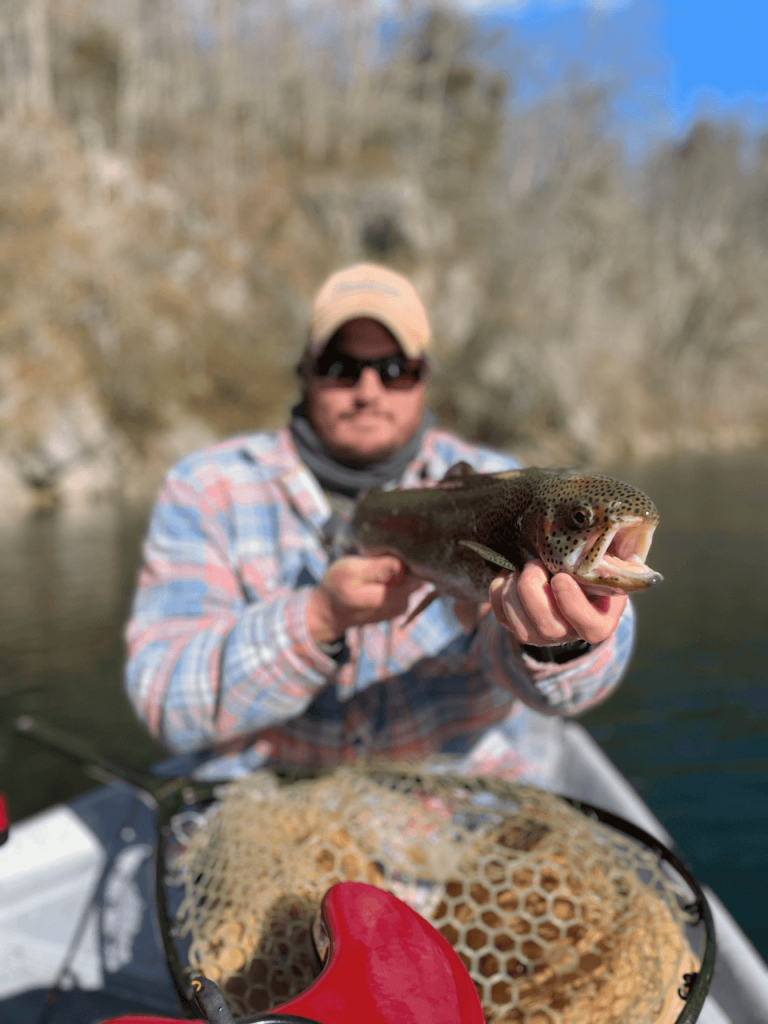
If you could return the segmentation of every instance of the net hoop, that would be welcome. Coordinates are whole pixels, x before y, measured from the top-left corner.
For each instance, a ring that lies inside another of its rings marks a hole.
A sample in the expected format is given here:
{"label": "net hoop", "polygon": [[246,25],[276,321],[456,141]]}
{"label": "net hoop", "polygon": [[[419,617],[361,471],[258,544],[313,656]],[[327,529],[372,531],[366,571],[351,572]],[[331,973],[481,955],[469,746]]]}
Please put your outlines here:
{"label": "net hoop", "polygon": [[[693,925],[700,926],[703,935],[699,969],[684,973],[677,990],[685,1005],[674,1019],[663,1017],[663,1024],[693,1024],[698,1020],[710,986],[715,962],[715,931],[711,910],[704,893],[693,875],[679,857],[647,831],[621,817],[603,809],[573,798],[561,797],[575,811],[628,837],[651,852],[678,875],[690,889],[693,898],[685,907]],[[172,978],[180,1000],[186,1011],[195,1012],[194,994],[189,982],[188,967],[182,963],[174,938],[174,921],[168,907],[166,862],[172,843],[172,819],[180,812],[195,805],[208,805],[222,793],[220,784],[188,782],[175,788],[158,806],[158,845],[156,855],[156,907],[163,946]],[[239,1024],[268,1024],[282,1020],[279,1009],[237,1018]],[[460,787],[484,785],[485,779],[442,776],[445,782]],[[402,772],[388,770],[369,772],[372,778],[416,778],[412,769]],[[283,785],[318,777],[314,773],[278,773]],[[492,779],[487,784],[488,791],[504,789],[504,780]]]}

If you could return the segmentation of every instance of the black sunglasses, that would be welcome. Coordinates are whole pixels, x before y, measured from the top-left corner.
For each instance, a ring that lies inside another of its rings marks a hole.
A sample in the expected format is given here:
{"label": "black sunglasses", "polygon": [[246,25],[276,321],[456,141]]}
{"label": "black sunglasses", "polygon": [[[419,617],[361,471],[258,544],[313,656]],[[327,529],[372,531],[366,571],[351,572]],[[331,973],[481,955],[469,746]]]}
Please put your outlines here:
{"label": "black sunglasses", "polygon": [[385,388],[396,389],[408,389],[413,387],[427,376],[427,364],[424,360],[409,358],[400,354],[389,355],[378,359],[364,360],[338,353],[324,353],[316,361],[313,368],[314,376],[342,387],[352,387],[357,384],[364,369],[372,368],[378,372],[382,384]]}

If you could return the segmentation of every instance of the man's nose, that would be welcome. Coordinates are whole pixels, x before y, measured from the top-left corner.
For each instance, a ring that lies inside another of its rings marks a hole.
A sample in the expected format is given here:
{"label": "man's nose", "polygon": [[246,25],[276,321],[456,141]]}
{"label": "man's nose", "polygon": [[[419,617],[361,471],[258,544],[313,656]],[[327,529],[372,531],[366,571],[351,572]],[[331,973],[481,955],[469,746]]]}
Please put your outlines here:
{"label": "man's nose", "polygon": [[364,368],[355,387],[355,397],[359,400],[372,400],[380,396],[383,386],[378,372],[374,368],[369,366]]}

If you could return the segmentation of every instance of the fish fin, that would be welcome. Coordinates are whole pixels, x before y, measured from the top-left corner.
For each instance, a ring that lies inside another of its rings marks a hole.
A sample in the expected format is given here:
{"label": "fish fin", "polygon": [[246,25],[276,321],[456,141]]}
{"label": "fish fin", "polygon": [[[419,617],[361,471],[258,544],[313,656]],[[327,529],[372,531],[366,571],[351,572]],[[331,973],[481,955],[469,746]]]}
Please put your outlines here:
{"label": "fish fin", "polygon": [[443,478],[443,481],[461,479],[477,475],[476,470],[465,461],[459,461],[448,469]]}
{"label": "fish fin", "polygon": [[512,470],[501,471],[491,474],[496,479],[506,480],[509,479],[515,479],[526,471],[522,469],[510,469]]}
{"label": "fish fin", "polygon": [[498,481],[512,480],[525,473],[525,470],[517,469],[488,473],[479,473],[465,461],[460,461],[448,469],[443,478],[438,482],[437,487],[444,489],[471,488],[493,485]]}
{"label": "fish fin", "polygon": [[474,541],[460,540],[459,544],[470,549],[487,561],[506,569],[518,571],[518,568],[502,555],[483,545]]}
{"label": "fish fin", "polygon": [[465,461],[460,461],[449,468],[442,479],[436,484],[436,489],[453,490],[485,485],[493,481],[494,474],[479,473]]}
{"label": "fish fin", "polygon": [[413,620],[430,606],[439,596],[438,592],[435,588],[425,596],[413,610],[409,612],[402,624],[401,628],[406,628]]}

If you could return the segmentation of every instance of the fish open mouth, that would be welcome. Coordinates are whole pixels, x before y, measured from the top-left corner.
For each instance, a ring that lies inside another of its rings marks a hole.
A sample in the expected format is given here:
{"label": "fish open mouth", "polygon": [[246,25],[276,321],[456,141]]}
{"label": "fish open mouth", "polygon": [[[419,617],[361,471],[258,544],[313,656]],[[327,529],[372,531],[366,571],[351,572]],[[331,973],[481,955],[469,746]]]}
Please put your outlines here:
{"label": "fish open mouth", "polygon": [[595,590],[624,592],[641,590],[662,581],[663,577],[645,563],[651,543],[656,524],[650,524],[638,517],[617,524],[588,538],[577,555],[573,567],[574,575],[580,582],[589,584]]}

